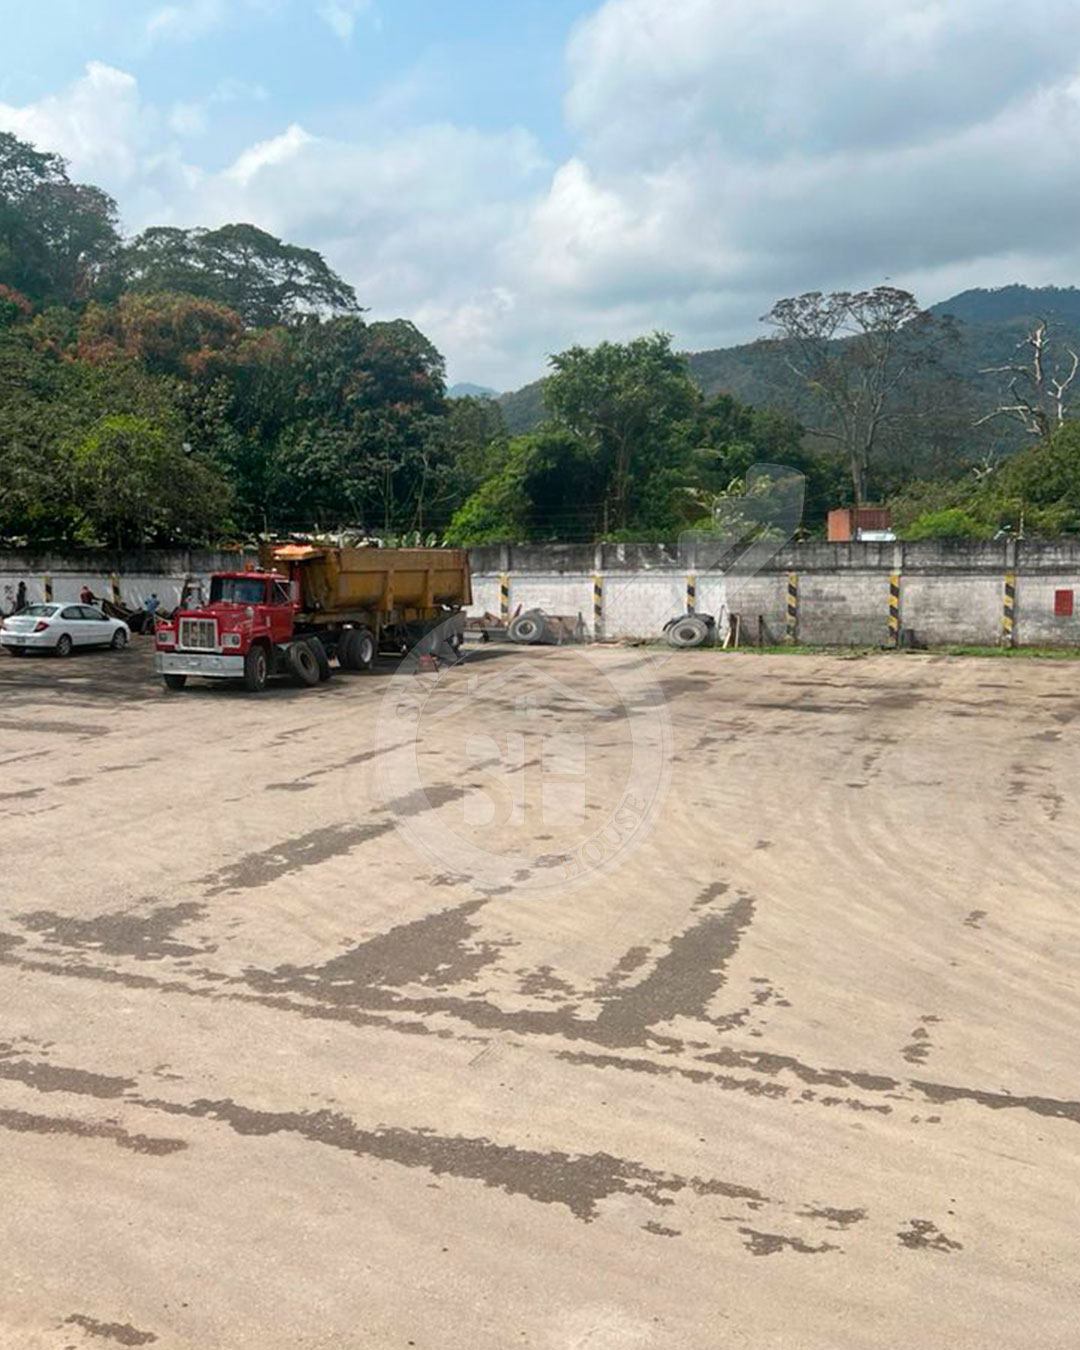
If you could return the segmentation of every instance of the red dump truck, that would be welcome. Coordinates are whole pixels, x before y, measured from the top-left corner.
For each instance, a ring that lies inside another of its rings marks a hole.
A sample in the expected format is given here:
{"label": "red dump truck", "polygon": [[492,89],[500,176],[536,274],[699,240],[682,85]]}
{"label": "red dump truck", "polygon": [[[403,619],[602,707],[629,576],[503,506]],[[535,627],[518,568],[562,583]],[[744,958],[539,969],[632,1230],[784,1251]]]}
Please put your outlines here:
{"label": "red dump truck", "polygon": [[345,669],[369,670],[378,651],[408,652],[426,639],[445,654],[459,648],[464,625],[463,608],[472,601],[467,551],[450,549],[343,548],[288,544],[261,549],[259,568],[212,575],[208,602],[196,608],[183,608],[155,628],[156,668],[169,690],[181,690],[190,676],[241,679],[249,691],[260,692],[273,674],[287,673],[309,687],[330,677],[332,659]]}

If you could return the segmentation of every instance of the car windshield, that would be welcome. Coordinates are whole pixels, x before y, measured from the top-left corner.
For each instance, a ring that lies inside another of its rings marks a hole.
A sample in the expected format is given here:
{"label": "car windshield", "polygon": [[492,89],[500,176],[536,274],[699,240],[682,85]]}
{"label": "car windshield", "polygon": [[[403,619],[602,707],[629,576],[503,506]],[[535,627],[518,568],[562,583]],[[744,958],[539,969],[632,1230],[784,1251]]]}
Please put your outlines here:
{"label": "car windshield", "polygon": [[48,617],[53,615],[57,612],[58,606],[47,604],[32,604],[22,609],[19,613],[24,616],[43,617]]}
{"label": "car windshield", "polygon": [[214,577],[211,583],[211,603],[225,603],[251,605],[264,603],[265,598],[265,581],[253,578]]}

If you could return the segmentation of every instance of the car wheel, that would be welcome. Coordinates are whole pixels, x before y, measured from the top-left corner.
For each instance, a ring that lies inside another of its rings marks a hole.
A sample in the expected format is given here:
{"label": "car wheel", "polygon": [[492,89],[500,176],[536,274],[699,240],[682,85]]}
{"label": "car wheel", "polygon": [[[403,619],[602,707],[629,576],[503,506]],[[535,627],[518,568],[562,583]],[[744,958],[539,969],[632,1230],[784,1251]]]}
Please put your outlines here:
{"label": "car wheel", "polygon": [[244,685],[249,692],[260,693],[265,689],[268,680],[269,670],[265,648],[261,646],[255,646],[248,651],[244,663]]}
{"label": "car wheel", "polygon": [[61,634],[55,646],[55,653],[58,657],[65,658],[71,655],[73,644],[71,637],[67,634]]}
{"label": "car wheel", "polygon": [[174,692],[183,690],[187,682],[187,676],[183,674],[171,673],[163,674],[163,680],[166,690]]}
{"label": "car wheel", "polygon": [[123,650],[127,646],[128,637],[125,629],[117,629],[114,633],[110,645],[111,649],[115,651]]}

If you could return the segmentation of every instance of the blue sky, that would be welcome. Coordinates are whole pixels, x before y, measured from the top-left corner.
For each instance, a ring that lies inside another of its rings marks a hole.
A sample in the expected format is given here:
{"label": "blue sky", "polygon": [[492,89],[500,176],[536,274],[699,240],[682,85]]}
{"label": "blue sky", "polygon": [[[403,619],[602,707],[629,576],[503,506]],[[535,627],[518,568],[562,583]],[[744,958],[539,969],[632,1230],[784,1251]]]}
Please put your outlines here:
{"label": "blue sky", "polygon": [[48,0],[47,4],[23,4],[4,19],[13,59],[0,74],[0,102],[31,103],[78,79],[91,58],[132,73],[161,106],[207,98],[225,81],[264,91],[269,108],[240,99],[216,113],[214,140],[200,148],[208,167],[223,163],[270,124],[298,121],[318,135],[345,131],[373,102],[399,100],[397,114],[419,120],[447,120],[495,130],[515,121],[532,128],[556,154],[568,147],[560,110],[565,83],[562,50],[574,19],[596,7],[585,0],[475,0],[462,4],[401,0],[379,5],[273,0],[261,3],[227,0],[221,4],[149,4],[136,0]]}
{"label": "blue sky", "polygon": [[1075,0],[1046,0],[1017,25],[1012,0],[305,0],[49,0],[5,7],[5,59],[0,75],[0,126],[68,156],[73,176],[109,189],[130,232],[152,223],[207,224],[244,219],[324,252],[376,317],[409,316],[447,353],[451,378],[510,388],[542,373],[547,354],[571,344],[665,329],[685,348],[717,346],[761,335],[758,318],[778,297],[804,290],[872,286],[888,276],[929,303],[971,284],[1074,282],[1080,261],[1073,225],[1080,206],[1080,7]]}

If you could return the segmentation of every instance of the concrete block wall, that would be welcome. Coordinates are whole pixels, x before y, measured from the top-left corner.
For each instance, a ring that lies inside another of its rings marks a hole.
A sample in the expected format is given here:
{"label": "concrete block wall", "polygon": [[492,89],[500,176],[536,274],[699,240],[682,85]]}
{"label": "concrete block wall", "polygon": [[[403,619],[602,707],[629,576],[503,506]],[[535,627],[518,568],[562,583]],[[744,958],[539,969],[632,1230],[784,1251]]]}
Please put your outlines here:
{"label": "concrete block wall", "polygon": [[[890,577],[900,575],[900,624],[929,646],[956,643],[994,645],[1003,640],[1005,576],[1015,574],[1014,641],[1020,644],[1080,644],[1080,541],[1032,541],[817,543],[787,546],[752,576],[695,570],[694,540],[684,539],[678,545],[504,546],[472,551],[477,612],[498,612],[500,577],[508,578],[512,608],[540,608],[559,613],[580,613],[592,627],[592,576],[604,578],[604,633],[610,637],[656,637],[667,619],[686,612],[686,574],[695,572],[698,613],[741,615],[744,642],[756,641],[760,621],[767,643],[783,641],[786,631],[788,575],[797,576],[798,600],[796,640],[817,645],[888,645]],[[1055,592],[1072,588],[1075,598],[1073,617],[1055,617]]]}
{"label": "concrete block wall", "polygon": [[[785,639],[788,574],[798,577],[797,641],[826,645],[885,645],[889,640],[889,582],[892,574],[901,575],[900,624],[930,646],[951,643],[996,644],[1003,638],[1005,577],[1016,576],[1014,639],[1019,644],[1080,644],[1080,540],[810,544],[787,546],[751,575],[710,571],[698,565],[712,550],[685,539],[672,544],[638,544],[493,546],[470,550],[474,597],[471,614],[500,613],[500,580],[508,578],[511,610],[537,608],[560,614],[581,615],[592,630],[594,575],[603,578],[604,633],[611,637],[658,637],[666,621],[687,611],[687,574],[696,576],[696,611],[718,617],[735,612],[743,618],[743,642],[756,642],[760,617],[767,643]],[[30,601],[44,600],[47,577],[56,601],[74,601],[85,583],[99,595],[109,595],[115,575],[123,603],[135,608],[154,590],[167,608],[176,604],[186,575],[206,579],[213,571],[237,569],[256,556],[248,551],[171,550],[118,553],[85,550],[68,553],[0,553],[0,609],[9,612],[19,580],[25,580]],[[1074,615],[1055,616],[1055,594],[1072,591]]]}
{"label": "concrete block wall", "polygon": [[114,577],[122,604],[137,610],[151,593],[157,593],[164,609],[174,608],[179,602],[185,578],[192,575],[205,583],[213,572],[240,569],[249,561],[258,560],[255,551],[176,550],[117,551],[77,550],[67,553],[48,551],[34,553],[0,552],[0,610],[10,614],[20,580],[25,583],[29,604],[46,600],[46,586],[51,587],[52,599],[58,602],[76,602],[83,586],[87,584],[98,598],[112,599]]}

